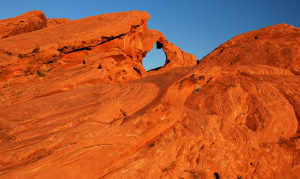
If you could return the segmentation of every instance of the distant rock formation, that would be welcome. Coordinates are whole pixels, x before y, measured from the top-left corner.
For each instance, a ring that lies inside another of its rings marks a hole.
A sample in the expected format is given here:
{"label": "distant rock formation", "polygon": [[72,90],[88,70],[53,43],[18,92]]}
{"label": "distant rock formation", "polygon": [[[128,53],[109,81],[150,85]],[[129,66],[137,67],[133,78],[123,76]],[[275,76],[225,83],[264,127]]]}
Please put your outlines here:
{"label": "distant rock formation", "polygon": [[[47,20],[47,25],[32,31],[0,39],[0,178],[200,178],[300,178],[300,88],[299,65],[300,29],[292,26],[281,24],[242,34],[224,43],[198,63],[196,58],[168,41],[160,31],[147,29],[148,14],[142,10],[107,14],[70,21],[62,19]],[[147,72],[142,65],[142,60],[155,44],[166,53],[166,64],[159,69]],[[16,27],[20,24],[10,19]],[[9,34],[10,28],[2,34]]]}
{"label": "distant rock formation", "polygon": [[276,25],[249,32],[239,35],[221,45],[206,57],[200,61],[201,64],[224,65],[255,65],[259,64],[272,66],[291,70],[294,74],[300,74],[300,45],[300,29],[290,25],[283,24]]}

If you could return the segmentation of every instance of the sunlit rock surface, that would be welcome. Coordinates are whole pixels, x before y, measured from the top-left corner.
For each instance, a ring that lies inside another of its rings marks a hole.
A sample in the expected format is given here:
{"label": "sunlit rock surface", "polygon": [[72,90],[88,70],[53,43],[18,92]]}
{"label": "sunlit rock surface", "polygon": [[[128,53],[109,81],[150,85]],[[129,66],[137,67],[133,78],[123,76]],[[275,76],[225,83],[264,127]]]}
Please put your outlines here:
{"label": "sunlit rock surface", "polygon": [[[299,178],[300,163],[300,135],[299,120],[300,112],[299,43],[300,32],[298,28],[282,24],[242,34],[223,44],[197,64],[197,59],[168,41],[161,32],[147,29],[148,13],[140,11],[131,11],[101,15],[72,21],[62,19],[41,29],[1,39],[0,46],[0,178],[239,178]],[[155,43],[166,53],[166,65],[154,71],[147,72],[142,65],[143,58],[152,48]]]}

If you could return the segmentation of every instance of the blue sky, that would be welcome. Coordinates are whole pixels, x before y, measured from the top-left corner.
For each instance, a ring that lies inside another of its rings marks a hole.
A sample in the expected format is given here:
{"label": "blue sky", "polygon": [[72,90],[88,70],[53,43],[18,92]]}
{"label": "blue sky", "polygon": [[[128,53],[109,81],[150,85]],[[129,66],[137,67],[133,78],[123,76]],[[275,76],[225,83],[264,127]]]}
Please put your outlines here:
{"label": "blue sky", "polygon": [[[204,0],[148,0],[150,1],[136,0],[57,0],[11,0],[1,2],[0,11],[0,19],[2,19],[16,16],[31,10],[41,10],[46,14],[47,18],[63,18],[76,19],[106,13],[133,10],[143,10],[148,12],[151,16],[147,26],[151,29],[156,29],[164,33],[168,40],[180,47],[185,51],[194,54],[199,60],[212,51],[219,45],[237,35],[245,32],[280,23],[286,23],[300,28],[300,0]],[[146,69],[151,69],[163,65],[165,58],[162,50],[152,50],[144,60],[144,65]]]}

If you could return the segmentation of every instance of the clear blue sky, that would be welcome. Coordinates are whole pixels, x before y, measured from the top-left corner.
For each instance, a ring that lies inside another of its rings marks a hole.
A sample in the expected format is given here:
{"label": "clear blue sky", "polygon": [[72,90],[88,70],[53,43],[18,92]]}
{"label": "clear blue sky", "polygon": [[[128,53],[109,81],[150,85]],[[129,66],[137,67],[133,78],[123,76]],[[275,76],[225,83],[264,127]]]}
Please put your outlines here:
{"label": "clear blue sky", "polygon": [[[46,14],[47,18],[63,18],[76,19],[106,13],[133,10],[143,10],[148,12],[151,16],[148,25],[150,29],[156,29],[164,33],[168,40],[177,45],[185,51],[194,54],[199,60],[209,53],[222,43],[237,35],[245,32],[280,23],[286,23],[300,28],[300,0],[205,0],[148,0],[73,0],[7,0],[0,3],[0,19],[13,17],[31,10],[41,10]],[[144,65],[147,70],[158,66],[163,65],[165,58],[161,50],[152,50],[144,60]]]}

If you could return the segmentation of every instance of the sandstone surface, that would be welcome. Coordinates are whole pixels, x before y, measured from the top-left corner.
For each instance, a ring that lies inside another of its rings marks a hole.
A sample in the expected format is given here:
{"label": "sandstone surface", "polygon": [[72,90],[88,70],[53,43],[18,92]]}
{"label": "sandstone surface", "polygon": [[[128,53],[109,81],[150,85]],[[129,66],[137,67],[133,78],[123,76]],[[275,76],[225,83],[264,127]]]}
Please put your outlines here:
{"label": "sandstone surface", "polygon": [[64,18],[55,19],[53,18],[49,18],[51,19],[47,19],[47,27],[60,25],[63,24],[64,24],[71,21],[70,19]]}
{"label": "sandstone surface", "polygon": [[[142,65],[142,60],[151,49],[156,42],[165,44],[162,47],[165,52],[167,57],[172,55],[172,58],[166,66],[179,67],[187,66],[196,64],[197,60],[194,56],[183,51],[179,48],[166,40],[165,36],[161,32],[147,29],[147,21],[151,15],[142,11],[130,11],[128,12],[105,14],[81,19],[68,22],[62,25],[52,25],[41,30],[13,37],[2,39],[0,43],[0,56],[3,60],[0,63],[0,81],[6,82],[25,75],[42,75],[53,76],[52,74],[59,71],[63,71],[63,74],[73,73],[75,68],[77,73],[72,75],[72,80],[68,79],[64,81],[65,87],[72,84],[66,84],[75,79],[78,83],[88,83],[88,81],[97,81],[100,83],[112,83],[130,81],[145,76],[146,71]],[[55,74],[54,78],[62,75]]]}
{"label": "sandstone surface", "polygon": [[[197,64],[197,59],[170,42],[166,38],[160,31],[147,29],[148,13],[139,11],[106,14],[72,21],[0,40],[0,63],[2,67],[0,89],[0,178],[191,178],[300,178],[300,105],[299,48],[299,29],[288,25],[276,25],[240,35],[223,44]],[[166,65],[155,71],[146,72],[142,65],[143,58],[152,48],[155,43],[166,52]],[[281,49],[288,49],[289,53],[283,53]],[[27,72],[20,69],[30,67]],[[247,49],[252,52],[247,56]],[[260,38],[255,38],[258,33]]]}
{"label": "sandstone surface", "polygon": [[2,38],[6,38],[12,36],[37,30],[44,28],[47,26],[47,22],[46,17],[43,12],[39,11],[31,11],[16,17],[8,19],[0,20],[0,39]]}
{"label": "sandstone surface", "polygon": [[300,74],[300,45],[300,29],[290,25],[286,24],[278,24],[242,34],[235,37],[223,44],[218,47],[211,53],[206,57],[199,62],[203,64],[224,65],[243,65],[241,64],[253,65],[260,64],[289,69],[296,74]]}

